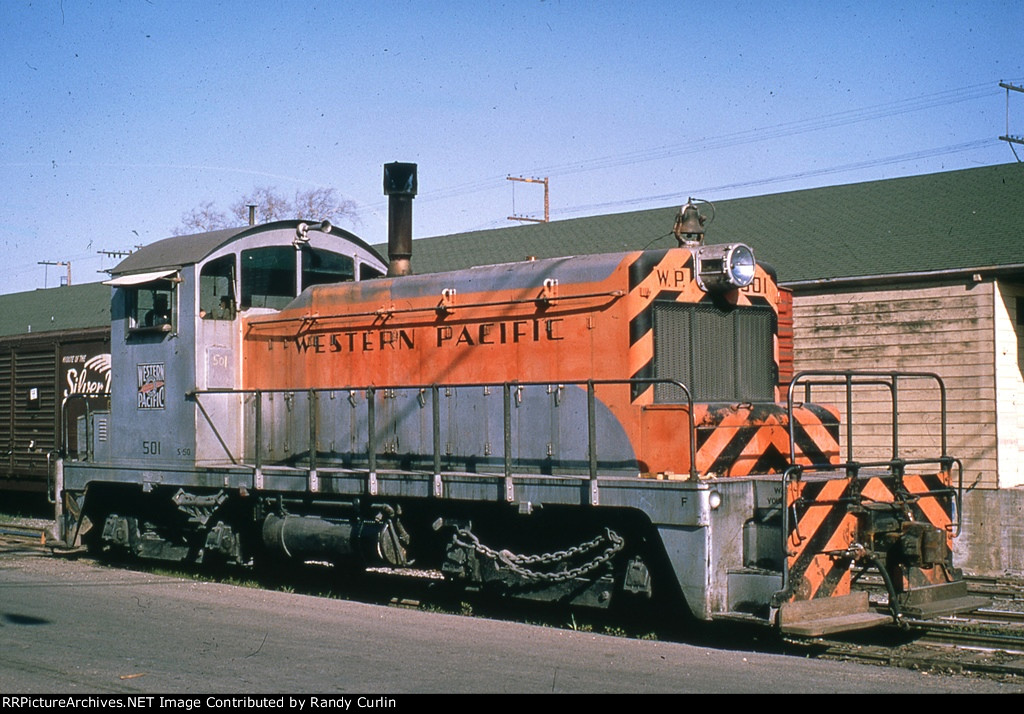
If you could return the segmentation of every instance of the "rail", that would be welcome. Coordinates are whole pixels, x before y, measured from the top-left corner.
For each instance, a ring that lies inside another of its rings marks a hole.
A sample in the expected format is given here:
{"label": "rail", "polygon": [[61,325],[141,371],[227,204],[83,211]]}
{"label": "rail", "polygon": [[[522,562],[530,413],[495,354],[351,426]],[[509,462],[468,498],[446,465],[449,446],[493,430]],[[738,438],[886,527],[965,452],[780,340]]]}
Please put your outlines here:
{"label": "rail", "polygon": [[947,409],[945,385],[939,374],[928,372],[875,371],[825,370],[806,370],[794,375],[787,392],[787,406],[789,418],[791,463],[795,463],[795,432],[793,420],[794,392],[802,381],[804,389],[804,402],[812,402],[812,389],[816,386],[844,386],[846,399],[846,426],[848,463],[854,464],[853,456],[854,448],[853,389],[857,386],[881,386],[889,389],[891,400],[892,436],[892,461],[898,460],[899,444],[899,380],[924,379],[935,382],[939,390],[941,423],[940,435],[942,458],[947,456]]}
{"label": "rail", "polygon": [[264,442],[263,396],[269,394],[286,394],[307,393],[309,402],[309,447],[306,466],[314,474],[318,466],[319,411],[316,407],[321,393],[333,392],[366,393],[366,452],[367,468],[372,478],[377,472],[379,430],[376,417],[376,394],[381,393],[416,390],[421,406],[425,406],[426,394],[430,393],[432,452],[430,456],[435,485],[434,492],[439,495],[442,458],[441,429],[441,391],[466,388],[501,389],[503,396],[502,405],[503,441],[502,471],[506,482],[506,491],[510,493],[513,469],[512,428],[513,403],[525,387],[578,386],[586,388],[587,438],[587,475],[590,482],[592,499],[596,498],[598,467],[597,422],[595,389],[602,386],[667,385],[680,389],[685,396],[689,436],[690,476],[696,480],[696,458],[694,402],[690,389],[680,381],[671,379],[639,378],[615,380],[589,380],[550,382],[523,382],[519,381],[434,384],[411,384],[387,386],[367,385],[300,390],[288,389],[266,390],[194,390],[187,395],[196,403],[225,453],[234,465],[243,461],[233,453],[202,402],[207,395],[250,395],[254,396],[253,446],[253,468],[259,472],[264,466],[262,453]]}
{"label": "rail", "polygon": [[358,312],[329,313],[321,315],[320,313],[263,320],[246,324],[249,332],[257,332],[266,326],[299,322],[299,332],[308,327],[331,320],[371,317],[385,320],[395,315],[417,313],[430,313],[447,314],[455,311],[474,308],[508,306],[531,304],[545,307],[554,303],[601,298],[619,299],[626,294],[621,290],[605,291],[574,294],[562,296],[543,294],[533,297],[459,303],[446,303],[443,295],[441,303],[434,305],[400,308],[393,306]]}

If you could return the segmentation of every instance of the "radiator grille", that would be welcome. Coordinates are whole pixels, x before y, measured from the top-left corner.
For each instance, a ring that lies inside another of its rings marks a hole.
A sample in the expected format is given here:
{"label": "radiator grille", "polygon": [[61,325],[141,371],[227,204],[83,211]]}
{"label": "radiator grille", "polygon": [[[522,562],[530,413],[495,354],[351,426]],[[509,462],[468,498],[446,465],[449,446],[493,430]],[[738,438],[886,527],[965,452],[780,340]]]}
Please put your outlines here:
{"label": "radiator grille", "polygon": [[[654,308],[655,377],[679,380],[690,388],[695,401],[752,401],[773,400],[776,379],[773,344],[774,315],[768,307],[742,307],[725,309],[703,304],[657,303]],[[673,385],[658,385],[655,390],[655,402],[666,403],[685,401],[683,393]]]}

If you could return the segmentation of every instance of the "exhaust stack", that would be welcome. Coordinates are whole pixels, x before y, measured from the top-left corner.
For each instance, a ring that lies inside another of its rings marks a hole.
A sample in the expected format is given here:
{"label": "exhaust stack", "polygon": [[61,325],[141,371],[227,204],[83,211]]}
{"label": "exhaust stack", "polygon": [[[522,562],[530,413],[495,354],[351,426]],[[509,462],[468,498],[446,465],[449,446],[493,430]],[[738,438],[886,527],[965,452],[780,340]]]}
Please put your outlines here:
{"label": "exhaust stack", "polygon": [[387,276],[392,277],[412,274],[411,265],[412,239],[412,200],[417,192],[417,164],[395,162],[384,165],[384,192],[389,198],[388,245],[389,266]]}

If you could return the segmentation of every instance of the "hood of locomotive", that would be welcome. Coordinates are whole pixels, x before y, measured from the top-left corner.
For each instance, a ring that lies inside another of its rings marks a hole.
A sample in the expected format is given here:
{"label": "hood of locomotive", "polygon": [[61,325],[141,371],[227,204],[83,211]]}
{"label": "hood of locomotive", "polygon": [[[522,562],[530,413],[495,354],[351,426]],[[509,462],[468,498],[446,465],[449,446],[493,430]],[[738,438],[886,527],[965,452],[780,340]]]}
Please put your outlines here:
{"label": "hood of locomotive", "polygon": [[[699,247],[567,257],[475,267],[463,270],[310,287],[276,315],[251,316],[245,330],[246,389],[328,389],[446,385],[547,385],[547,392],[585,391],[592,379],[597,401],[616,443],[629,444],[608,460],[629,464],[642,475],[685,474],[741,476],[782,471],[790,458],[788,411],[777,403],[779,293],[772,271],[758,264],[749,288],[713,292],[697,280]],[[832,460],[837,452],[837,419],[833,411],[804,406],[794,415],[804,445],[797,457],[805,461]],[[690,320],[703,338],[727,341],[696,350],[733,372],[741,368],[755,373],[753,394],[740,383],[702,399],[720,380],[713,374],[694,389],[690,376],[716,367],[694,367],[691,344],[678,343]],[[726,353],[752,354],[747,365],[720,358]],[[756,350],[743,349],[744,330],[756,335]],[[732,323],[737,315],[752,316],[738,330]]]}
{"label": "hood of locomotive", "polygon": [[[565,342],[579,343],[564,331],[580,317],[610,309],[623,295],[614,295],[625,254],[557,258],[475,267],[457,271],[313,286],[277,314],[251,317],[245,331],[248,350],[258,355],[248,381],[249,387],[320,387],[554,380],[592,378],[594,362],[561,352]],[[287,373],[268,365],[280,361],[289,363]],[[590,300],[578,296],[595,292]]]}

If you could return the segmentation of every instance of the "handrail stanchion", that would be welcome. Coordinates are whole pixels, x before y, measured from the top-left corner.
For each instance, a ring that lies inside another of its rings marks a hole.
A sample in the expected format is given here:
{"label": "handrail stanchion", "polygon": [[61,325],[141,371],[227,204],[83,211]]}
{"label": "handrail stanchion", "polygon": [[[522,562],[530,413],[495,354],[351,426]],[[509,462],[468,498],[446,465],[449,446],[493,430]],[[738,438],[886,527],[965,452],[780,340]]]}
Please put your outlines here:
{"label": "handrail stanchion", "polygon": [[853,440],[853,383],[852,374],[846,373],[846,392],[847,434],[847,463],[853,463],[854,459]]}
{"label": "handrail stanchion", "polygon": [[504,450],[503,457],[504,475],[505,479],[511,479],[511,454],[512,446],[511,423],[511,383],[507,382],[502,384],[503,396],[503,412]]}
{"label": "handrail stanchion", "polygon": [[431,387],[432,399],[432,431],[433,453],[433,471],[435,475],[439,475],[441,470],[441,453],[440,404],[439,400],[440,394],[439,386],[435,384]]}
{"label": "handrail stanchion", "polygon": [[443,493],[441,479],[441,446],[440,417],[440,392],[438,384],[434,384],[431,389],[432,399],[432,432],[433,456],[432,460],[433,478],[433,493],[435,497],[441,497]]}
{"label": "handrail stanchion", "polygon": [[318,396],[315,389],[309,389],[307,400],[309,423],[309,467],[311,474],[315,474],[317,469],[317,445],[318,437],[317,418]]}
{"label": "handrail stanchion", "polygon": [[587,381],[587,411],[588,433],[588,456],[590,501],[590,505],[598,505],[597,460],[596,427],[595,389],[593,379]]}
{"label": "handrail stanchion", "polygon": [[368,432],[367,437],[368,467],[371,478],[375,478],[377,470],[376,457],[377,446],[376,445],[375,388],[371,386],[366,388],[367,408],[367,428]]}
{"label": "handrail stanchion", "polygon": [[898,383],[899,375],[893,371],[892,376],[891,390],[892,402],[892,458],[894,461],[898,459],[899,452],[898,423],[899,416],[898,401]]}

